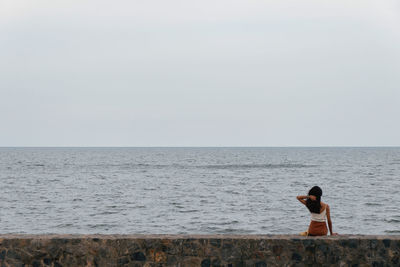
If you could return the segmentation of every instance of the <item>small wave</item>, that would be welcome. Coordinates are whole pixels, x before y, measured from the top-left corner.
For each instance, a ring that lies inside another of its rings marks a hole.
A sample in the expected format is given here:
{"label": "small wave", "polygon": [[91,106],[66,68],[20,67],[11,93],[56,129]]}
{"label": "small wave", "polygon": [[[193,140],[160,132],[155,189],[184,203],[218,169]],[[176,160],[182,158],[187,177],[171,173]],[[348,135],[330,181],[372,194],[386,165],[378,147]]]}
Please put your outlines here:
{"label": "small wave", "polygon": [[386,219],[383,221],[390,223],[400,223],[400,219]]}
{"label": "small wave", "polygon": [[154,188],[145,188],[142,190],[149,191],[154,191],[158,189]]}
{"label": "small wave", "polygon": [[386,230],[383,232],[390,234],[396,234],[400,233],[400,230]]}
{"label": "small wave", "polygon": [[232,190],[227,190],[223,192],[230,194],[239,195],[240,193],[236,191]]}
{"label": "small wave", "polygon": [[382,206],[382,204],[380,203],[374,203],[368,202],[363,205],[370,206]]}
{"label": "small wave", "polygon": [[108,215],[117,214],[121,212],[119,211],[104,211],[98,214],[101,215]]}
{"label": "small wave", "polygon": [[63,223],[56,226],[58,228],[66,228],[71,227],[74,225],[71,223]]}
{"label": "small wave", "polygon": [[226,225],[230,225],[239,223],[239,221],[235,220],[231,221],[228,221],[224,222],[214,223],[215,225],[219,225],[221,226]]}
{"label": "small wave", "polygon": [[219,164],[201,165],[175,164],[177,163],[171,164],[157,164],[135,163],[126,163],[122,164],[112,164],[92,165],[95,167],[117,167],[125,169],[145,168],[148,169],[178,168],[189,168],[212,169],[247,169],[260,168],[264,169],[285,168],[308,168],[315,167],[318,165],[306,164],[287,163],[271,164]]}
{"label": "small wave", "polygon": [[43,167],[46,165],[42,164],[27,164],[26,167]]}
{"label": "small wave", "polygon": [[192,210],[187,210],[177,211],[180,213],[190,213],[197,212],[200,210],[194,209]]}
{"label": "small wave", "polygon": [[254,168],[267,169],[291,168],[305,168],[316,167],[316,165],[295,164],[285,163],[287,164],[230,164],[210,165],[202,165],[196,166],[200,168],[215,169],[250,169]]}
{"label": "small wave", "polygon": [[109,229],[107,228],[112,228],[118,226],[117,224],[109,224],[104,223],[100,224],[91,224],[87,225],[88,227],[92,229],[102,228]]}

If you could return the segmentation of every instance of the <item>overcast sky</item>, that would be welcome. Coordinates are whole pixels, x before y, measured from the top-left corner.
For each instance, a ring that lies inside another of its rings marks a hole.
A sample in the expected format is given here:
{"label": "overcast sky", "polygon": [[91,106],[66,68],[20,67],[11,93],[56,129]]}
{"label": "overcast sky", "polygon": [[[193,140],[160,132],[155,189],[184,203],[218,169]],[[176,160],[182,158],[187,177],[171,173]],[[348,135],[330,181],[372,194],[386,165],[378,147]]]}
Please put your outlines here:
{"label": "overcast sky", "polygon": [[128,1],[74,0],[57,1],[51,0],[0,0],[0,146],[361,146],[400,145],[400,2],[393,0],[305,0],[301,1],[233,0],[132,0]]}

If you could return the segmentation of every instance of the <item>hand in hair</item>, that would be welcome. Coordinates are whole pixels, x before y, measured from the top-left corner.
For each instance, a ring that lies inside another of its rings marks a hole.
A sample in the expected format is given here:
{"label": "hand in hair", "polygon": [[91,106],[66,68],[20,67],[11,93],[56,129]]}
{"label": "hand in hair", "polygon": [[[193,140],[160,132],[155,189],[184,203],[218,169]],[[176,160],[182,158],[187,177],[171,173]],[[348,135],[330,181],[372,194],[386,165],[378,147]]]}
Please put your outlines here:
{"label": "hand in hair", "polygon": [[316,201],[316,196],[312,195],[309,195],[308,198],[313,201]]}

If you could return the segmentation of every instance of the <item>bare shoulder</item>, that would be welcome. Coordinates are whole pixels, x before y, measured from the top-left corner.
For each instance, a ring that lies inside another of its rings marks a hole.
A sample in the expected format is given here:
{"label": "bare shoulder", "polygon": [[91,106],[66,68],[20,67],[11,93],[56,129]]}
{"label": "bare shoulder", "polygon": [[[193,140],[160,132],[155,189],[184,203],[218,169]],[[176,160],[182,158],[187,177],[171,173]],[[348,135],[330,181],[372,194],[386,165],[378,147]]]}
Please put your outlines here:
{"label": "bare shoulder", "polygon": [[326,203],[324,203],[325,205],[326,210],[329,211],[330,208],[328,204]]}
{"label": "bare shoulder", "polygon": [[321,201],[321,204],[322,210],[326,210],[324,209],[329,210],[329,205],[328,204]]}

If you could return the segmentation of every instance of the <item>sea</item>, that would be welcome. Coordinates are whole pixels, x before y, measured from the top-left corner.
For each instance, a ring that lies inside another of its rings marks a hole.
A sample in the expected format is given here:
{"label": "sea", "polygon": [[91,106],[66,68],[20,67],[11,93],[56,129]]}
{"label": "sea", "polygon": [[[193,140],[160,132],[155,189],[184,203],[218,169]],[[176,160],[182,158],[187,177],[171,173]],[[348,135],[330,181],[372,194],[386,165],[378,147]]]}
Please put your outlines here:
{"label": "sea", "polygon": [[310,219],[309,211],[296,199],[296,195],[305,195],[312,186],[317,185],[323,189],[322,201],[329,204],[334,232],[341,234],[375,234],[400,235],[400,147],[195,147],[173,148],[168,147],[114,148],[0,148],[0,233],[57,234],[285,234],[297,234],[307,229]]}

